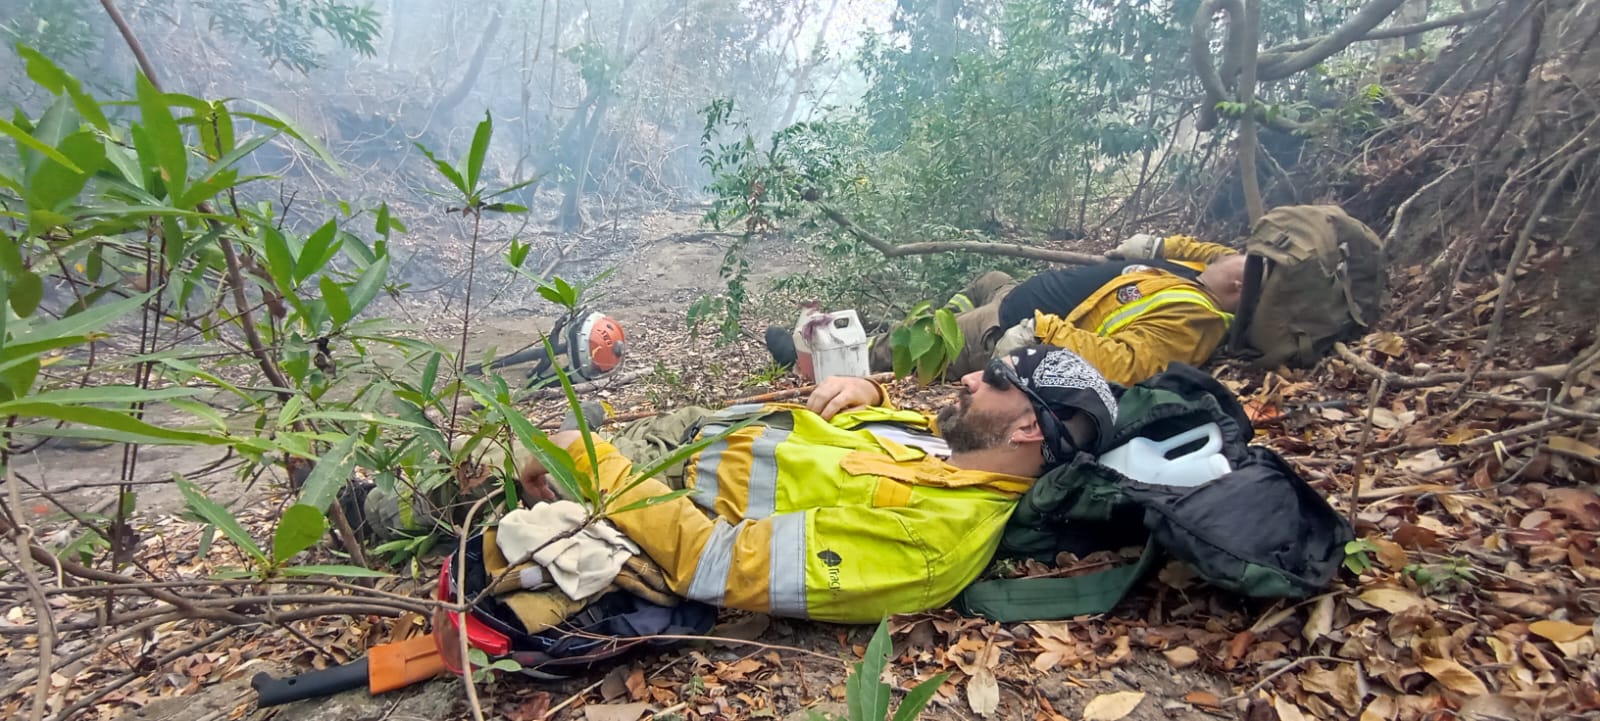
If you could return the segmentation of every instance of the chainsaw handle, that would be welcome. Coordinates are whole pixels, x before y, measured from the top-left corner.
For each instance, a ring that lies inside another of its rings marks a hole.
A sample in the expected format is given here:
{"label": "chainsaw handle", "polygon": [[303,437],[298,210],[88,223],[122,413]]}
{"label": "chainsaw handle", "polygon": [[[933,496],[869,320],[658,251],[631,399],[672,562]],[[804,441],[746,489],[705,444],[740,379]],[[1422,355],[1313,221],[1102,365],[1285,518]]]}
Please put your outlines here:
{"label": "chainsaw handle", "polygon": [[250,684],[259,694],[259,707],[263,708],[311,698],[316,698],[358,688],[366,688],[369,683],[369,665],[368,658],[364,657],[351,663],[280,679],[264,672],[256,674]]}

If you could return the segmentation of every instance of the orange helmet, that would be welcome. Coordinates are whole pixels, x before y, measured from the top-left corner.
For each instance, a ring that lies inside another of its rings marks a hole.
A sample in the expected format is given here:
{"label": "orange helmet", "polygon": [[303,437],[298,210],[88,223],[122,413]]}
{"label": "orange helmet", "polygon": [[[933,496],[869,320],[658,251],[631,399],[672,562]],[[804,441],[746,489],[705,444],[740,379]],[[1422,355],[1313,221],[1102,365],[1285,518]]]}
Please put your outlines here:
{"label": "orange helmet", "polygon": [[572,373],[586,380],[592,380],[616,369],[621,363],[626,351],[625,334],[619,323],[605,314],[590,311],[581,315],[573,322],[567,324],[566,346]]}

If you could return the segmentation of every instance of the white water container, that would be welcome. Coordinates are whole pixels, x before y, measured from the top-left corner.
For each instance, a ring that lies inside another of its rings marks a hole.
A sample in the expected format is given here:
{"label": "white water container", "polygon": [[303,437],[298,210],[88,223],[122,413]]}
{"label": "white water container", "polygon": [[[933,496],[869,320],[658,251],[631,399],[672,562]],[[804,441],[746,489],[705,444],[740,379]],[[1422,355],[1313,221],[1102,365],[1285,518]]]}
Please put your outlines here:
{"label": "white water container", "polygon": [[806,309],[798,320],[793,335],[797,356],[795,372],[807,381],[818,382],[833,376],[866,376],[870,374],[867,334],[855,310],[847,310],[824,313]]}
{"label": "white water container", "polygon": [[[1100,455],[1097,462],[1135,480],[1147,483],[1189,487],[1200,485],[1231,472],[1231,466],[1221,452],[1223,440],[1220,427],[1215,423],[1208,423],[1159,441],[1140,437]],[[1203,440],[1204,444],[1193,450],[1181,452],[1183,448]]]}

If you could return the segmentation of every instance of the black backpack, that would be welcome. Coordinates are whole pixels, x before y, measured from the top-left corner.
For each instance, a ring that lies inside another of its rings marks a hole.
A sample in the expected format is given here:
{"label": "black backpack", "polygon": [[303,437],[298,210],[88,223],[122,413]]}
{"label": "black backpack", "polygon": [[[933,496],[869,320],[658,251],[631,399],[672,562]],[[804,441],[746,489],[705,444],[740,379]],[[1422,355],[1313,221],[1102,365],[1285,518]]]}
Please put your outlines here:
{"label": "black backpack", "polygon": [[1223,429],[1223,452],[1233,471],[1194,488],[1140,483],[1100,464],[1086,453],[1042,476],[1021,499],[1004,532],[996,559],[1030,558],[1050,563],[1062,550],[1078,554],[1144,544],[1144,551],[1135,563],[1070,578],[1031,578],[978,581],[964,590],[955,603],[965,613],[1004,622],[1053,619],[1108,612],[1168,556],[1186,563],[1205,582],[1235,593],[1255,597],[1304,597],[1318,592],[1332,580],[1344,559],[1344,545],[1355,537],[1348,523],[1274,451],[1248,444],[1254,430],[1238,401],[1210,375],[1176,362],[1163,373],[1120,392],[1117,425],[1105,448],[1114,448],[1139,435],[1160,440],[1213,421]]}

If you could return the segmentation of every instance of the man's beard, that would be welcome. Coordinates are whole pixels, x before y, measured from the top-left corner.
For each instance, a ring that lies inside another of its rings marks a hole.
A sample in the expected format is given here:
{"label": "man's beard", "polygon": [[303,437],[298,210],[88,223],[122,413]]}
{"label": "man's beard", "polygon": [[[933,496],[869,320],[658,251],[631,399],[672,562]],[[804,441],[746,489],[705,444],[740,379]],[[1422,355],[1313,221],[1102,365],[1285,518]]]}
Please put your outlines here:
{"label": "man's beard", "polygon": [[1010,432],[1009,427],[1015,417],[1004,417],[1000,414],[975,411],[970,406],[971,394],[962,390],[958,402],[940,410],[937,416],[939,432],[953,453],[966,453],[999,447],[1008,443]]}

